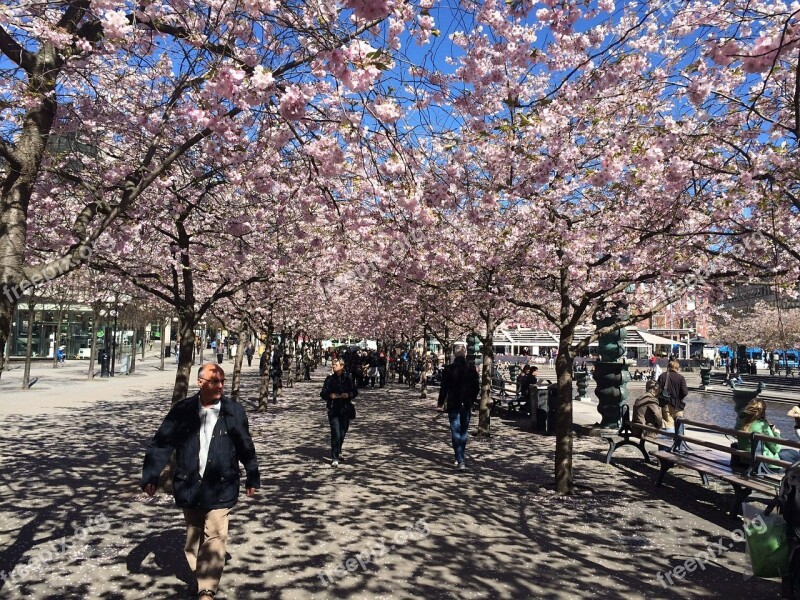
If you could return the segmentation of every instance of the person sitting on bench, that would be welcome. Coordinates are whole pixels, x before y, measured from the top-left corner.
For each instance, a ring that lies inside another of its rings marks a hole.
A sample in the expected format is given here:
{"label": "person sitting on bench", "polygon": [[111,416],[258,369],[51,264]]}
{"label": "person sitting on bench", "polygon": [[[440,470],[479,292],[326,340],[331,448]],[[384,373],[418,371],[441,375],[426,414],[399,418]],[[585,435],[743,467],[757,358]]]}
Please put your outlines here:
{"label": "person sitting on bench", "polygon": [[521,374],[517,376],[517,399],[525,400],[529,399],[530,379],[529,381],[530,365],[525,365],[522,369]]}
{"label": "person sitting on bench", "polygon": [[[743,411],[738,416],[735,429],[748,433],[757,433],[765,436],[780,437],[781,431],[766,419],[766,403],[762,400],[757,398],[750,401]],[[778,443],[766,442],[763,446],[762,453],[766,458],[778,459],[793,463],[800,459],[800,451],[789,448],[782,448]],[[738,436],[738,450],[751,451],[751,440],[749,436]]]}
{"label": "person sitting on bench", "polygon": [[[650,426],[661,429],[663,425],[662,410],[659,404],[658,397],[660,387],[657,382],[651,380],[646,383],[646,393],[634,401],[633,410],[632,423],[636,423]],[[641,435],[641,439],[654,440],[659,436],[655,432],[643,431]]]}

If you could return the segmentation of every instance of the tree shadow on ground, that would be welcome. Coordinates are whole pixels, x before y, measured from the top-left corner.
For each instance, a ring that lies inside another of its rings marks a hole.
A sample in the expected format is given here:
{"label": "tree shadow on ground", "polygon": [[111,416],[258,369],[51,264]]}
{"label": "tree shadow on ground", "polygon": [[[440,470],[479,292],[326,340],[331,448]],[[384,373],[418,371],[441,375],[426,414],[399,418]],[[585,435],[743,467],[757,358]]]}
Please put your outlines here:
{"label": "tree shadow on ground", "polygon": [[[343,451],[347,459],[337,470],[329,466],[329,425],[320,395],[322,368],[312,382],[296,382],[267,413],[255,413],[258,380],[256,367],[242,373],[242,395],[259,455],[263,486],[254,500],[241,496],[231,515],[229,559],[217,598],[222,600],[336,598],[605,598],[609,599],[707,597],[776,597],[775,582],[741,579],[738,547],[668,589],[659,584],[658,571],[668,572],[729,531],[710,499],[714,494],[689,484],[674,492],[651,489],[652,469],[622,456],[620,468],[603,464],[602,440],[575,440],[575,472],[586,493],[564,498],[552,494],[554,438],[530,433],[504,419],[493,419],[490,440],[468,442],[468,471],[453,470],[447,417],[435,411],[435,394],[424,400],[403,385],[362,391],[358,399],[358,419],[352,423]],[[64,537],[77,546],[12,584],[30,598],[174,598],[183,595],[188,577],[183,557],[183,519],[169,496],[145,497],[138,488],[143,450],[168,409],[171,390],[130,391],[117,387],[108,400],[61,414],[22,419],[4,418],[0,474],[3,526],[0,571],[27,564],[43,547]]]}

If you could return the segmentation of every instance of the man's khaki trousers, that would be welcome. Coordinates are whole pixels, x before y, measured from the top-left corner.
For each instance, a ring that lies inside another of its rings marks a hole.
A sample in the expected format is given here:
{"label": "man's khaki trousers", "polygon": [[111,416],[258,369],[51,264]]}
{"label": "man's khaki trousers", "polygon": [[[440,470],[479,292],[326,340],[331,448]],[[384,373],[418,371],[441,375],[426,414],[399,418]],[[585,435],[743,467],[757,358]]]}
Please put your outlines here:
{"label": "man's khaki trousers", "polygon": [[199,590],[209,590],[216,593],[225,563],[229,516],[230,508],[208,510],[199,508],[184,508],[184,513],[187,529],[185,552],[186,558],[191,570],[196,576]]}

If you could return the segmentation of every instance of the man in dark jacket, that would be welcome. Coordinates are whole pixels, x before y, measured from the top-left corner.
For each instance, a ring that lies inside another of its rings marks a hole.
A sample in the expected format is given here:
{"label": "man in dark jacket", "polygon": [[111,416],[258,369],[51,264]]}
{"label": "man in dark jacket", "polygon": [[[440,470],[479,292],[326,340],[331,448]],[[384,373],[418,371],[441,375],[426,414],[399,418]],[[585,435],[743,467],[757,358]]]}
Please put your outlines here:
{"label": "man in dark jacket", "polygon": [[460,345],[455,351],[455,358],[453,363],[445,367],[442,378],[438,401],[440,405],[444,405],[448,413],[451,427],[452,441],[455,454],[455,465],[458,470],[465,470],[465,451],[472,405],[480,392],[480,380],[474,365],[468,364],[465,357],[466,349]]}
{"label": "man in dark jacket", "polygon": [[239,461],[244,465],[246,473],[246,493],[250,498],[261,485],[255,450],[250,433],[246,413],[241,405],[223,396],[224,372],[218,365],[206,364],[200,367],[198,374],[199,393],[174,404],[149,445],[144,462],[141,487],[149,496],[155,495],[160,474],[175,450],[176,462],[173,483],[176,505],[183,509],[187,530],[185,553],[190,568],[196,577],[199,600],[211,600],[216,592],[225,562],[229,511],[237,502],[240,484]]}
{"label": "man in dark jacket", "polygon": [[668,371],[660,375],[657,381],[661,390],[659,402],[662,406],[662,411],[663,425],[665,429],[674,430],[674,420],[684,417],[685,399],[688,395],[688,389],[686,380],[680,373],[680,363],[676,360],[670,360],[668,364]]}
{"label": "man in dark jacket", "polygon": [[252,342],[248,343],[245,350],[245,354],[247,361],[248,367],[252,365],[252,359],[254,355],[255,352],[254,347]]}
{"label": "man in dark jacket", "polygon": [[272,384],[272,395],[273,403],[277,403],[278,396],[281,395],[282,383],[282,352],[280,346],[274,345],[272,351],[269,374]]}

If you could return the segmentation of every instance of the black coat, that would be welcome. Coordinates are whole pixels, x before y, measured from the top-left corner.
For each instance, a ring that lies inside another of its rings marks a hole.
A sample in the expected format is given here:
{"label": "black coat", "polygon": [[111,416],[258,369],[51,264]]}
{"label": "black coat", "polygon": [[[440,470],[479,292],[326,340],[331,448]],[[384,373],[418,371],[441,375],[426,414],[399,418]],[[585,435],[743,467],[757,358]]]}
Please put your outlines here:
{"label": "black coat", "polygon": [[177,452],[174,476],[174,495],[177,506],[184,508],[196,508],[213,509],[234,507],[238,498],[240,479],[239,461],[243,464],[246,472],[246,488],[260,488],[260,479],[255,448],[249,430],[248,419],[241,404],[222,396],[219,417],[213,432],[204,474],[201,479],[199,462],[200,442],[199,392],[175,404],[169,412],[150,443],[145,456],[142,475],[142,489],[148,484],[157,484],[161,472],[168,462],[173,451]]}
{"label": "black coat", "polygon": [[276,350],[272,356],[270,376],[273,377],[281,377],[282,373],[282,353]]}
{"label": "black coat", "polygon": [[[326,377],[320,395],[322,399],[326,401],[326,406],[329,412],[336,415],[344,415],[348,414],[349,405],[354,398],[358,396],[358,389],[354,384],[351,376],[342,371],[341,375],[331,374]],[[330,399],[330,393],[340,394],[345,393],[349,393],[349,399]]]}
{"label": "black coat", "polygon": [[472,405],[480,392],[480,380],[474,365],[469,365],[464,357],[460,356],[455,359],[453,363],[444,367],[438,401],[440,405],[446,401],[446,408],[447,412],[464,408],[471,409]]}
{"label": "black coat", "polygon": [[675,371],[668,371],[659,375],[658,383],[662,390],[665,386],[670,394],[670,404],[678,410],[684,410],[685,406],[685,399],[688,394],[688,387],[685,378],[679,373]]}

